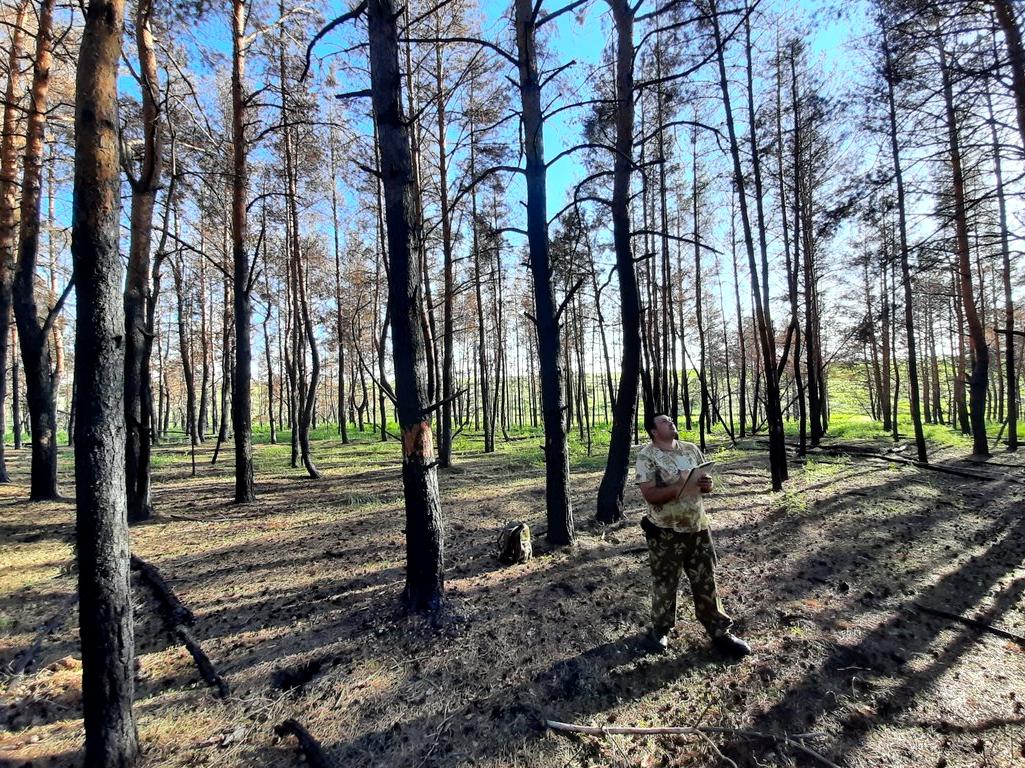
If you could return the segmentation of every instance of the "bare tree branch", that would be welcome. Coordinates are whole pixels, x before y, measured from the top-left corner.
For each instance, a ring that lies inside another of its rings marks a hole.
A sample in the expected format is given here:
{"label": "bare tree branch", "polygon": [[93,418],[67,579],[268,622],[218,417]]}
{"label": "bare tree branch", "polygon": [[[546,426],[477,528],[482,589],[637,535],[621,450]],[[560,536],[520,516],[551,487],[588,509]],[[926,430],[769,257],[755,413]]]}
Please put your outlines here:
{"label": "bare tree branch", "polygon": [[304,66],[301,74],[299,78],[299,82],[303,81],[308,73],[311,65],[311,58],[313,49],[317,43],[338,26],[351,20],[355,20],[367,10],[367,0],[362,0],[355,8],[339,16],[326,25],[316,34],[307,47]]}

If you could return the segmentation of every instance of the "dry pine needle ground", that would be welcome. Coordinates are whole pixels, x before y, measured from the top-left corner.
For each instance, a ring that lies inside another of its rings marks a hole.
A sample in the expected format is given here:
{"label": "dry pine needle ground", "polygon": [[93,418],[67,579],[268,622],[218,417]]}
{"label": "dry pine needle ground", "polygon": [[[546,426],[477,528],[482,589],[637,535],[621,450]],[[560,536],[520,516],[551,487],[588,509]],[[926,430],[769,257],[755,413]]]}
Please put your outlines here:
{"label": "dry pine needle ground", "polygon": [[[559,735],[545,729],[544,721],[649,727],[696,725],[779,733],[814,733],[805,743],[834,763],[847,766],[1025,766],[1025,646],[914,609],[915,602],[990,621],[1012,632],[1025,633],[1025,526],[1022,469],[1003,467],[1007,481],[981,482],[879,462],[822,456],[795,468],[786,494],[770,496],[763,453],[754,449],[722,451],[713,514],[724,600],[756,654],[730,665],[710,651],[684,600],[671,654],[652,656],[640,646],[649,608],[639,495],[630,488],[628,523],[603,531],[588,524],[600,473],[599,459],[580,461],[572,483],[581,535],[571,552],[544,547],[543,472],[522,444],[501,445],[498,454],[464,453],[441,477],[446,520],[447,610],[434,624],[402,615],[397,604],[403,581],[403,512],[395,446],[368,442],[345,446],[326,440],[314,447],[325,479],[313,482],[286,467],[284,446],[258,446],[259,502],[232,508],[226,466],[210,467],[208,450],[199,451],[197,477],[190,477],[187,455],[177,447],[158,448],[154,520],[133,530],[133,551],[158,567],[197,618],[191,631],[232,688],[224,702],[200,679],[192,659],[163,625],[152,592],[134,576],[138,665],[136,710],[146,766],[293,766],[299,762],[295,739],[276,737],[273,726],[292,717],[308,728],[337,766],[596,766],[815,765],[816,759],[782,743],[724,733],[710,736]],[[23,675],[5,680],[0,719],[0,765],[65,766],[79,763],[82,734],[73,564],[73,504],[27,504],[27,455],[13,459],[14,483],[0,489],[0,656],[7,670],[53,617],[62,616]],[[496,531],[513,518],[531,523],[539,556],[525,566],[501,567],[492,555]]]}

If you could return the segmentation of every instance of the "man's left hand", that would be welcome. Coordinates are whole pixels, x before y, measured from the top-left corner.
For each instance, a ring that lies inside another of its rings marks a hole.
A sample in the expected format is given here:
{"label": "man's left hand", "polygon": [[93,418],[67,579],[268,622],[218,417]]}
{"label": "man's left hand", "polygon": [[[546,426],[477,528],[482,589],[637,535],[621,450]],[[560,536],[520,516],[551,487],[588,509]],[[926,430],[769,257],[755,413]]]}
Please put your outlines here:
{"label": "man's left hand", "polygon": [[700,492],[706,494],[711,492],[713,487],[713,480],[711,476],[705,476],[698,481],[697,485]]}

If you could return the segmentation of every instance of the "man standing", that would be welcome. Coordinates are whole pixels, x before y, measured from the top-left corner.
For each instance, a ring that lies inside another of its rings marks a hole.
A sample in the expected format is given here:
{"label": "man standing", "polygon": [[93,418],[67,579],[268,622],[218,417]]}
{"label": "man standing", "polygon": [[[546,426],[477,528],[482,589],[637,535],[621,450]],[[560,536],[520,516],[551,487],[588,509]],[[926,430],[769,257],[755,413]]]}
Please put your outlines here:
{"label": "man standing", "polygon": [[682,571],[686,571],[693,595],[696,615],[710,636],[715,649],[731,657],[741,657],[751,653],[748,644],[731,633],[732,620],[725,612],[717,592],[714,570],[716,559],[702,496],[712,491],[713,480],[709,475],[699,481],[697,495],[681,495],[690,469],[706,461],[695,444],[678,441],[677,427],[668,416],[659,413],[645,425],[652,442],[640,449],[636,464],[636,481],[649,508],[641,523],[647,539],[652,577],[652,641],[659,650],[668,649],[668,635],[676,621],[677,595]]}

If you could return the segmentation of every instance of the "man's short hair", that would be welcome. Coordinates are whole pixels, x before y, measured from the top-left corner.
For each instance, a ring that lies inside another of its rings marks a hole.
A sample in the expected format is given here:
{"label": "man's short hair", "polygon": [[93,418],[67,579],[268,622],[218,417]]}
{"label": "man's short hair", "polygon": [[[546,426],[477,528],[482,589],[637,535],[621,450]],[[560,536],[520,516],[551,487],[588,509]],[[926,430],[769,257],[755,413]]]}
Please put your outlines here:
{"label": "man's short hair", "polygon": [[645,428],[650,437],[656,428],[656,420],[661,417],[669,418],[668,414],[662,413],[657,413],[645,418]]}

